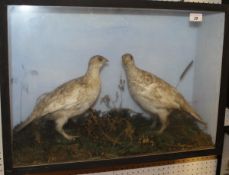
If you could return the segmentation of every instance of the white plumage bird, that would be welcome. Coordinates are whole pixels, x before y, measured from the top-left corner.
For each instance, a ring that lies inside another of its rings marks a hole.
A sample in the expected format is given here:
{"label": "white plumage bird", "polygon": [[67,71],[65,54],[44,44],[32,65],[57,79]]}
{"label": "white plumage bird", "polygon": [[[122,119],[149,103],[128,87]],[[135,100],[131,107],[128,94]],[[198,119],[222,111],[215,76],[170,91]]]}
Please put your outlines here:
{"label": "white plumage bird", "polygon": [[67,139],[72,140],[78,136],[72,136],[67,134],[63,129],[63,127],[68,120],[73,117],[82,114],[90,108],[96,101],[100,93],[101,85],[100,75],[100,71],[105,64],[108,60],[102,56],[96,55],[91,58],[89,62],[87,71],[84,76],[71,80],[61,85],[52,91],[46,94],[42,97],[38,101],[29,117],[21,124],[16,128],[16,132],[20,131],[33,121],[49,115],[50,113],[50,118],[54,120],[56,125],[56,130]]}
{"label": "white plumage bird", "polygon": [[188,103],[182,95],[171,85],[153,74],[138,68],[135,64],[133,56],[130,54],[123,54],[122,59],[123,65],[126,72],[128,85],[129,90],[132,97],[136,102],[138,104],[146,111],[152,114],[157,114],[162,125],[158,133],[162,133],[166,128],[168,124],[168,118],[171,112],[176,109],[187,112],[195,119],[206,126],[206,125],[201,118]]}

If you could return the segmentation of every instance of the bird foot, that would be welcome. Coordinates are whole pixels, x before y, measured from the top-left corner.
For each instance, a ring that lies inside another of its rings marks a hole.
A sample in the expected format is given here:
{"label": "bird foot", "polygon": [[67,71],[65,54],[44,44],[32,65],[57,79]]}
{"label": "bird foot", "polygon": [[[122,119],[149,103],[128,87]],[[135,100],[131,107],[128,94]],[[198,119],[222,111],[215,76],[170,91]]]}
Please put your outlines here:
{"label": "bird foot", "polygon": [[157,125],[158,124],[154,121],[151,125],[150,127],[151,129],[155,129]]}
{"label": "bird foot", "polygon": [[63,137],[69,141],[73,141],[77,139],[78,138],[80,137],[78,136],[73,136],[68,134],[62,130],[57,130]]}
{"label": "bird foot", "polygon": [[161,130],[155,131],[156,136],[157,135],[159,135],[163,133],[164,132],[160,129]]}
{"label": "bird foot", "polygon": [[79,136],[75,136],[67,135],[68,134],[64,135],[65,138],[70,141],[75,141],[78,137],[79,139]]}
{"label": "bird foot", "polygon": [[155,131],[155,134],[158,135],[162,134],[166,128],[166,126],[162,126],[159,130]]}

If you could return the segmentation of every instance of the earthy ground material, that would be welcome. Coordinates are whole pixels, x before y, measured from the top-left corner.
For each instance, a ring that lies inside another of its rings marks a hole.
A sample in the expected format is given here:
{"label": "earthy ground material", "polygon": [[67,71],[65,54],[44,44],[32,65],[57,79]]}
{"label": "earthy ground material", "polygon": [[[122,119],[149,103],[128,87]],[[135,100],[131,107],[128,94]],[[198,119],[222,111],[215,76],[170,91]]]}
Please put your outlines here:
{"label": "earthy ground material", "polygon": [[210,135],[206,134],[191,117],[188,117],[185,113],[178,111],[174,111],[170,116],[168,128],[160,135],[156,134],[157,129],[161,127],[157,120],[157,116],[153,116],[151,119],[147,118],[140,113],[135,113],[128,109],[113,109],[107,112],[103,112],[92,110],[88,111],[87,113],[68,122],[64,129],[67,133],[80,136],[74,141],[68,141],[56,132],[54,122],[47,120],[41,120],[34,122],[21,131],[13,134],[13,160],[15,166],[23,166],[56,163],[60,163],[76,161],[98,160],[105,159],[109,159],[129,156],[147,154],[155,154],[195,150],[208,148],[214,146]]}

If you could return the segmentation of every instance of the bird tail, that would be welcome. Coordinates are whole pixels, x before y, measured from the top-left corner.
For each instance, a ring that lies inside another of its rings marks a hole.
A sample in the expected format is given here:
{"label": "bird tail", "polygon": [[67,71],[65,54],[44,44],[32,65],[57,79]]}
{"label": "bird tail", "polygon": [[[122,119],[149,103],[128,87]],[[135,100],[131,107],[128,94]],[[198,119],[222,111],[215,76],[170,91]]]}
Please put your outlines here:
{"label": "bird tail", "polygon": [[185,111],[189,113],[194,119],[203,125],[204,125],[205,128],[207,128],[207,123],[203,121],[203,120],[200,115],[196,112],[194,110],[190,105],[186,104],[185,107]]}
{"label": "bird tail", "polygon": [[36,114],[35,116],[33,112],[28,118],[17,126],[16,127],[14,130],[16,131],[14,132],[18,132],[22,130],[23,129],[33,121],[36,117]]}

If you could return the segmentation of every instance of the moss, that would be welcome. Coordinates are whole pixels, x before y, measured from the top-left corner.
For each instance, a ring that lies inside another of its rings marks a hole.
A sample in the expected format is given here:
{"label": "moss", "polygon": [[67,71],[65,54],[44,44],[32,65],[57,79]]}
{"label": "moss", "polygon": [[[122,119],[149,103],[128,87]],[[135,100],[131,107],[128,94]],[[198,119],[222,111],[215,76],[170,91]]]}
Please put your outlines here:
{"label": "moss", "polygon": [[208,148],[213,146],[213,144],[210,136],[201,130],[195,121],[187,116],[186,114],[179,111],[175,111],[170,115],[169,125],[165,131],[159,135],[155,132],[160,126],[156,115],[149,118],[144,117],[143,114],[131,112],[129,109],[113,109],[107,112],[93,111],[89,111],[85,114],[69,121],[64,128],[67,133],[80,136],[74,141],[69,141],[65,139],[55,131],[55,125],[53,121],[47,120],[42,120],[32,123],[19,133],[14,133],[13,140],[13,148],[14,164],[17,166],[42,164],[62,162],[91,160],[108,159],[126,156],[145,154],[156,154],[168,152],[173,152],[194,150]]}

